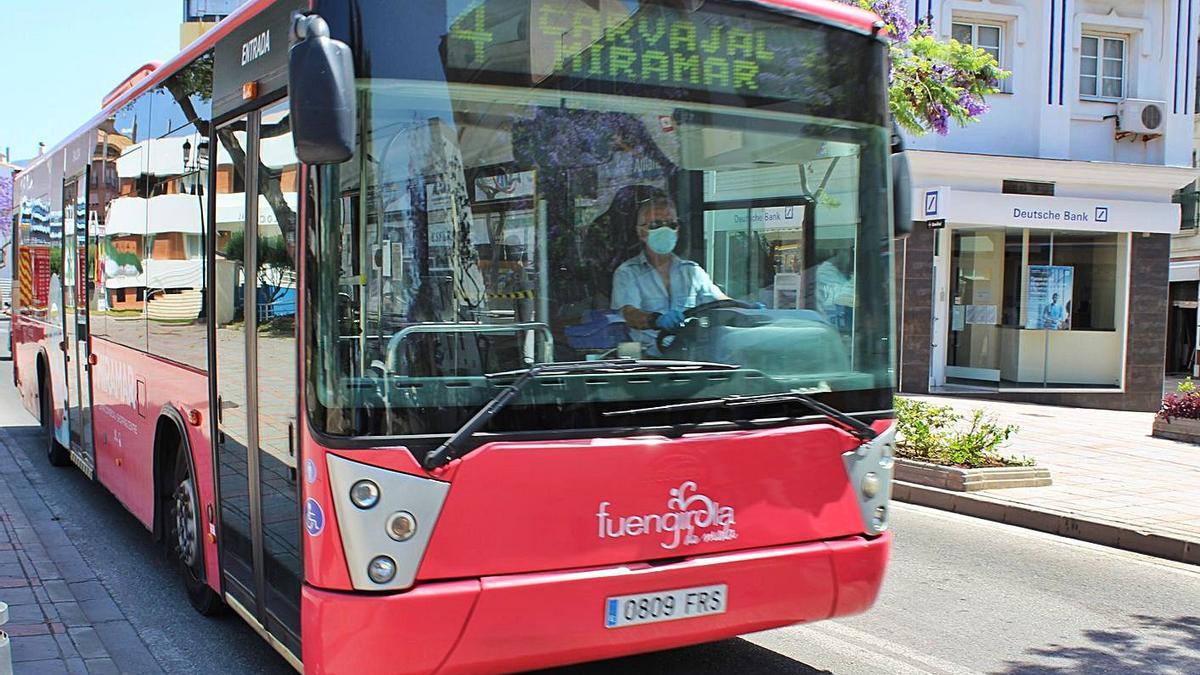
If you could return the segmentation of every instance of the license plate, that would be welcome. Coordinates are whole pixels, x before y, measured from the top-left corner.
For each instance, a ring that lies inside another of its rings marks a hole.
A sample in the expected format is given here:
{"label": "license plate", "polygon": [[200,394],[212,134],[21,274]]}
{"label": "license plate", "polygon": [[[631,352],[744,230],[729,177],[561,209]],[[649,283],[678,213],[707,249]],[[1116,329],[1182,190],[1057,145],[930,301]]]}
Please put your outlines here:
{"label": "license plate", "polygon": [[609,597],[605,602],[605,628],[614,628],[725,613],[727,604],[727,586],[722,584],[694,587],[640,594]]}

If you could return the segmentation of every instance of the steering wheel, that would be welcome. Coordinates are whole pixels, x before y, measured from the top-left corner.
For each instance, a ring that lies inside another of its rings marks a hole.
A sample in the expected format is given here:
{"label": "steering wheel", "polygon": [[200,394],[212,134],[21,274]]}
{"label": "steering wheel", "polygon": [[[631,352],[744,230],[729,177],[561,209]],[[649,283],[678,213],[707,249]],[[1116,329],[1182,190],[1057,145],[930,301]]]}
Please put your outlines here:
{"label": "steering wheel", "polygon": [[716,310],[729,308],[750,309],[758,309],[758,305],[727,298],[701,304],[686,310],[683,313],[685,320],[683,325],[674,329],[661,329],[656,337],[656,343],[659,353],[665,356],[671,353],[681,352],[685,348],[681,343],[691,342],[701,324],[698,317]]}

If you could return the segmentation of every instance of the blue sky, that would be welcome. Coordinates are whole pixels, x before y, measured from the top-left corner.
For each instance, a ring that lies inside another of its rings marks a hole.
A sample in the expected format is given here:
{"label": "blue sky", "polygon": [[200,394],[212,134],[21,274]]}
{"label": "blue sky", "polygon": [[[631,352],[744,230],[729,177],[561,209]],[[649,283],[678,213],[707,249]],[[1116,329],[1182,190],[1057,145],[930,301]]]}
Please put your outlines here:
{"label": "blue sky", "polygon": [[52,147],[99,111],[101,98],[139,66],[149,61],[165,61],[179,51],[179,27],[183,13],[183,0],[0,0],[0,105],[0,151],[10,146],[13,160],[28,159],[36,154],[38,140]]}

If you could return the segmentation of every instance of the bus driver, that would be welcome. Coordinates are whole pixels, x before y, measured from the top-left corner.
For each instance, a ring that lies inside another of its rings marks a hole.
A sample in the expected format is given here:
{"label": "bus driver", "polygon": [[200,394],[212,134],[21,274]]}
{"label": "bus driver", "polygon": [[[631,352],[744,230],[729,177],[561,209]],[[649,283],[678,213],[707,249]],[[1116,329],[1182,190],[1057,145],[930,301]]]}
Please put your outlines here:
{"label": "bus driver", "polygon": [[673,253],[677,243],[680,226],[674,206],[664,193],[658,192],[639,204],[636,213],[636,233],[644,248],[638,255],[622,263],[613,274],[612,308],[620,311],[634,339],[642,344],[643,352],[652,355],[659,355],[655,342],[659,331],[680,328],[684,322],[683,311],[705,303],[729,298],[713,282],[706,271],[696,262],[680,258]]}

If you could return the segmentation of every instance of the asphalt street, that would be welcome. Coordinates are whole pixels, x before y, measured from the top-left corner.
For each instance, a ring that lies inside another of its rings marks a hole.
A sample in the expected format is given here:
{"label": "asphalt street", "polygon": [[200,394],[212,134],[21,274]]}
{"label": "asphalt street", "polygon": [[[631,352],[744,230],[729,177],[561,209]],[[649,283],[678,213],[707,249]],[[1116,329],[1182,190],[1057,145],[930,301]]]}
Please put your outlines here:
{"label": "asphalt street", "polygon": [[[763,632],[717,643],[561,669],[573,675],[626,672],[709,673],[1196,673],[1200,672],[1200,569],[924,508],[895,504],[893,524],[896,540],[885,588],[875,609],[859,617]],[[236,616],[208,620],[192,612],[171,566],[143,528],[106,490],[74,470],[49,467],[34,419],[24,413],[11,387],[11,364],[0,362],[0,424],[16,437],[39,473],[41,490],[70,537],[167,673],[288,673],[291,668]]]}

